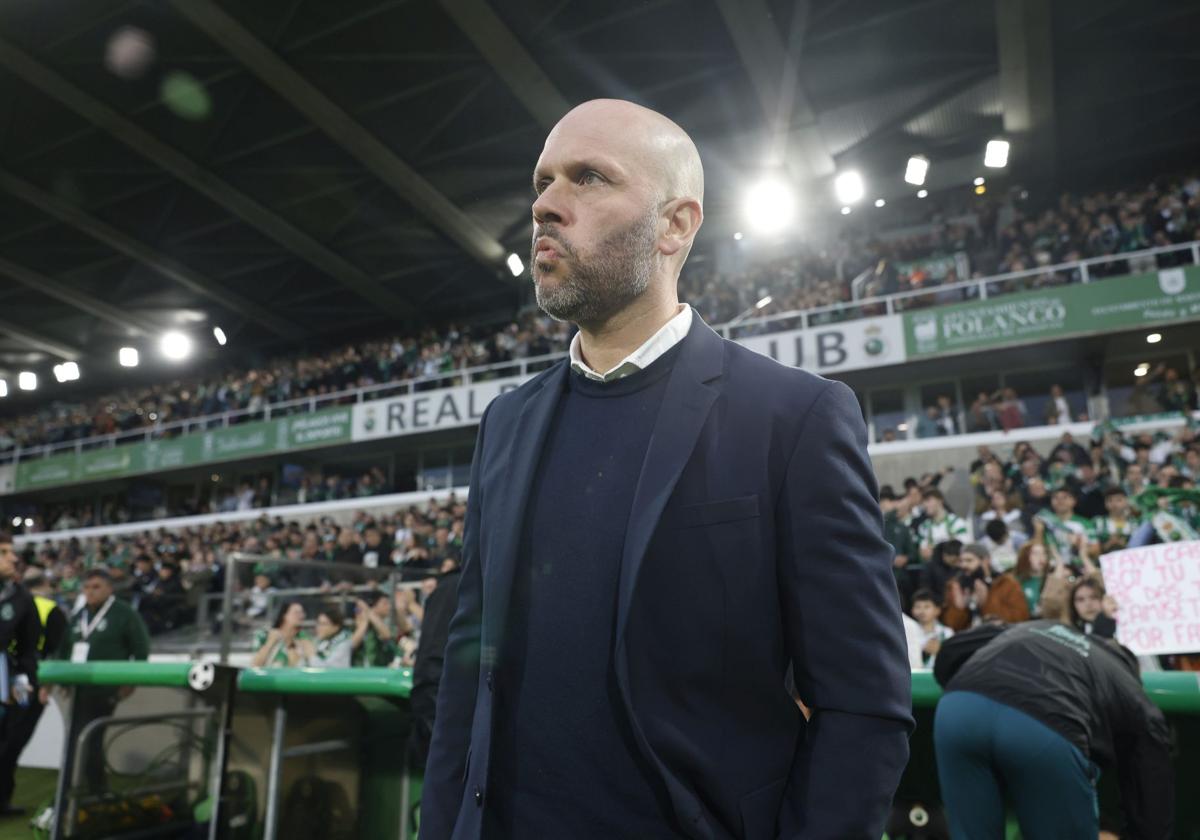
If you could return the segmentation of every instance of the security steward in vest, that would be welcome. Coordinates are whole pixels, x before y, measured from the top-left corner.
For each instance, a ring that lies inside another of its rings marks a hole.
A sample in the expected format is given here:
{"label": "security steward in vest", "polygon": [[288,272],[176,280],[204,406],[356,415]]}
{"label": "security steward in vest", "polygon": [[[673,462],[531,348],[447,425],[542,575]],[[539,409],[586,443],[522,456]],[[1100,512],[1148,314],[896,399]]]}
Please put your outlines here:
{"label": "security steward in vest", "polygon": [[[111,577],[106,569],[98,567],[85,572],[83,584],[84,604],[71,615],[57,658],[78,662],[147,660],[149,652],[149,636],[144,622],[131,605],[115,596]],[[69,736],[74,741],[85,726],[97,718],[111,715],[119,701],[128,697],[134,691],[131,685],[115,689],[108,687],[79,687],[76,691]],[[105,771],[103,748],[103,727],[95,731],[84,746],[82,760],[77,752],[76,759],[84,761],[84,777],[86,785],[95,793],[103,790]]]}
{"label": "security steward in vest", "polygon": [[[4,704],[3,717],[0,721],[0,751],[6,753],[17,736],[23,708],[35,703],[37,666],[37,646],[40,633],[38,614],[32,597],[20,582],[18,575],[18,560],[10,534],[0,532],[0,651],[5,660],[1,668],[0,690],[4,695],[0,700]],[[3,806],[0,816],[13,815],[7,795],[0,802]],[[6,793],[11,794],[11,787]]]}
{"label": "security steward in vest", "polygon": [[[48,701],[48,688],[40,687],[26,706],[15,705],[9,708],[0,723],[0,816],[21,816],[26,810],[11,804],[15,783],[15,772],[20,755],[32,736]],[[41,568],[29,568],[24,577],[24,586],[32,596],[40,625],[40,633],[37,646],[39,660],[43,660],[60,646],[67,624],[66,614],[51,596],[53,588]],[[15,640],[10,649],[10,653],[15,651]]]}

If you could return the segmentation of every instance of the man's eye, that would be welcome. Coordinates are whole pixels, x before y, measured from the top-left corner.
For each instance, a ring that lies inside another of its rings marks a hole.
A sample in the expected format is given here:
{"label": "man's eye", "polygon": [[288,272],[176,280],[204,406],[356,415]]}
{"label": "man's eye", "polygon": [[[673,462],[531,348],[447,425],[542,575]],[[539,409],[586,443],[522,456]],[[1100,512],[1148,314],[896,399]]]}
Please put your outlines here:
{"label": "man's eye", "polygon": [[603,177],[594,171],[588,170],[583,173],[580,179],[580,183],[583,185],[591,185],[601,183],[604,181]]}

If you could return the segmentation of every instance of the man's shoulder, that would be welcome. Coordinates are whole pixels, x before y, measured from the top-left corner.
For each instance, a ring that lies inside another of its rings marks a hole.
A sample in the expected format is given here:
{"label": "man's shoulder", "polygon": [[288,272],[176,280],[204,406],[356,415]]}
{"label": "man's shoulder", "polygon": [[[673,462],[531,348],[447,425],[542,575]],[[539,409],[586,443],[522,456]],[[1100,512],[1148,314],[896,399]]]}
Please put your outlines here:
{"label": "man's shoulder", "polygon": [[731,385],[756,389],[765,383],[815,395],[832,385],[834,381],[806,370],[784,364],[764,354],[749,348],[735,341],[721,337],[722,344]]}
{"label": "man's shoulder", "polygon": [[494,419],[515,418],[529,399],[541,390],[548,379],[558,374],[569,364],[569,360],[565,357],[514,389],[503,391],[489,403],[485,413],[490,423]]}

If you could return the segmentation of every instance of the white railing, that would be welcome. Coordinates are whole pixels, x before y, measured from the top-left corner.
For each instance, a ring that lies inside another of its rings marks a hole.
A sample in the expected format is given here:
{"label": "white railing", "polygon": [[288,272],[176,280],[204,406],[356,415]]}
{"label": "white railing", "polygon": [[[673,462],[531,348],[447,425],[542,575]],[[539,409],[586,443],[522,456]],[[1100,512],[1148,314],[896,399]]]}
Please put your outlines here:
{"label": "white railing", "polygon": [[[322,408],[359,403],[374,399],[507,376],[527,375],[544,369],[567,355],[559,352],[355,388],[166,423],[109,434],[0,452],[0,465],[44,457],[58,453],[114,447],[118,444],[152,440],[283,415],[310,413]],[[907,303],[920,298],[934,298],[933,306],[973,299],[983,300],[1024,290],[1016,286],[1023,279],[1066,273],[1069,280],[1077,271],[1080,283],[1092,282],[1092,267],[1132,261],[1143,262],[1174,253],[1189,253],[1192,265],[1200,265],[1200,241],[1196,241],[1007,273],[923,289],[787,312],[713,326],[718,333],[730,339],[896,313],[919,307]],[[956,295],[954,302],[945,298]]]}

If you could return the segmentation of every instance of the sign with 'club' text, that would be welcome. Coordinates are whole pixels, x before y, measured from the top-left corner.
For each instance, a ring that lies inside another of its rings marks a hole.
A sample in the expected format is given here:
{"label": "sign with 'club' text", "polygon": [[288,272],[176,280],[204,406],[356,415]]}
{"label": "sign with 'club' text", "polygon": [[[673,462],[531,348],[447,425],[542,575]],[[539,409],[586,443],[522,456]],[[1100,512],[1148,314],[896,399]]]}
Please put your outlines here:
{"label": "sign with 'club' text", "polygon": [[902,320],[899,315],[866,318],[842,323],[814,324],[807,328],[756,336],[737,336],[736,341],[746,347],[788,365],[821,374],[878,367],[903,363],[906,359]]}
{"label": "sign with 'club' text", "polygon": [[1117,639],[1136,654],[1145,655],[1200,652],[1200,540],[1167,543],[1123,550],[1101,556],[1101,564],[1106,588],[1117,604]]}

